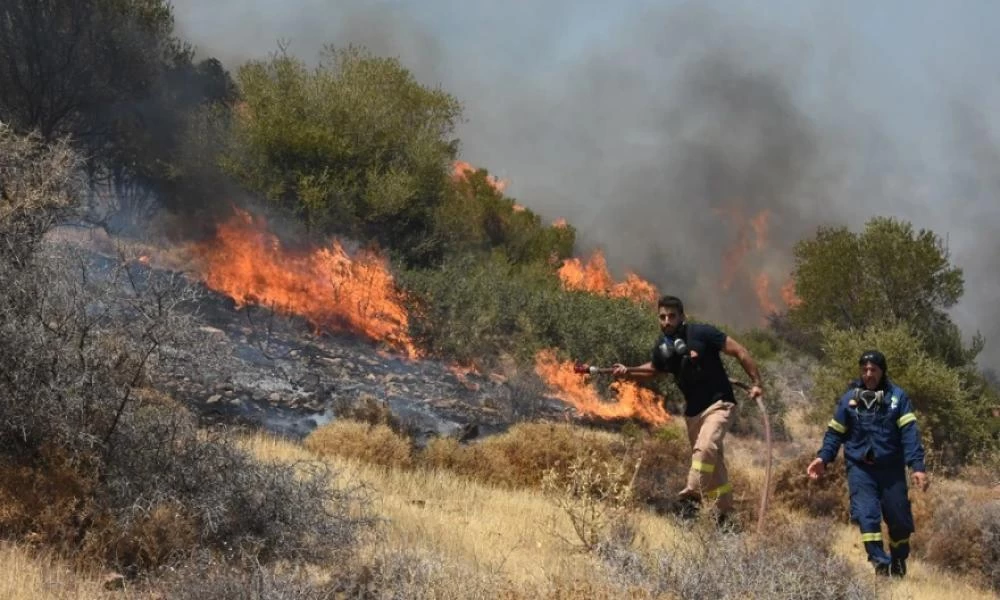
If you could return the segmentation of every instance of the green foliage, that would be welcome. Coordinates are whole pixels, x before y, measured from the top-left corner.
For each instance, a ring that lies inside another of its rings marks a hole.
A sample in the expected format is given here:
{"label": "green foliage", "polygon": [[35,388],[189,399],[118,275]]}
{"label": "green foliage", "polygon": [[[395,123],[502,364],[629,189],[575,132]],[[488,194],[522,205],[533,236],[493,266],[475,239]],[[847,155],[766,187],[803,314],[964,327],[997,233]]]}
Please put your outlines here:
{"label": "green foliage", "polygon": [[[741,331],[722,324],[715,324],[719,329],[727,335],[732,337],[744,346],[758,364],[776,360],[786,349],[786,344],[774,330],[765,328],[753,328]],[[739,367],[737,362],[732,362],[737,368]]]}
{"label": "green foliage", "polygon": [[815,331],[825,322],[839,329],[861,329],[886,321],[906,323],[928,334],[922,340],[926,349],[953,366],[970,363],[982,347],[982,338],[977,338],[969,349],[963,348],[960,333],[944,312],[958,301],[965,289],[962,270],[950,264],[948,252],[939,237],[929,230],[914,231],[912,224],[891,218],[877,217],[870,220],[859,235],[844,227],[820,228],[815,238],[801,241],[795,247],[796,269],[794,275],[797,295],[804,301],[791,311],[791,320],[807,330]]}
{"label": "green foliage", "polygon": [[527,208],[519,206],[495,187],[490,180],[488,170],[478,169],[455,179],[436,215],[436,236],[443,241],[445,251],[450,254],[466,252],[488,252],[494,249],[502,250],[514,264],[523,264],[564,259],[571,256],[575,240],[575,229],[570,226],[546,226],[542,224],[540,216]]}
{"label": "green foliage", "polygon": [[889,377],[907,392],[914,404],[924,441],[946,464],[964,459],[972,453],[997,444],[997,440],[990,432],[990,396],[987,388],[965,370],[952,368],[924,350],[925,342],[911,326],[900,323],[893,325],[873,325],[861,330],[840,330],[828,324],[824,329],[824,352],[829,360],[818,371],[814,396],[819,399],[815,406],[813,418],[818,422],[824,422],[831,415],[837,399],[846,391],[849,382],[859,376],[857,358],[864,349],[877,348],[887,356]]}
{"label": "green foliage", "polygon": [[438,265],[445,256],[501,250],[517,265],[564,258],[573,250],[573,228],[544,226],[536,213],[518,206],[493,185],[485,170],[452,173],[458,142],[450,137],[462,111],[457,100],[445,92],[422,85],[397,60],[377,57],[355,47],[341,49],[327,48],[318,67],[311,70],[296,58],[281,53],[268,60],[248,62],[237,72],[242,100],[221,165],[244,186],[303,218],[317,234],[339,234],[380,245],[409,269]]}
{"label": "green foliage", "polygon": [[471,256],[456,257],[439,269],[405,272],[400,280],[420,306],[411,322],[415,338],[432,352],[463,360],[479,360],[509,354],[530,363],[539,349],[555,347],[575,359],[596,364],[608,364],[619,361],[636,364],[647,361],[658,331],[655,319],[647,308],[624,299],[604,297],[585,292],[564,290],[558,278],[547,265],[517,266],[498,253],[484,260]]}
{"label": "green foliage", "polygon": [[402,249],[409,262],[419,262],[438,250],[432,236],[434,210],[442,203],[446,185],[446,172],[456,153],[456,142],[449,137],[460,114],[460,103],[447,93],[421,85],[397,60],[373,56],[357,48],[335,49],[329,46],[322,54],[319,66],[310,71],[301,60],[281,53],[265,61],[251,61],[240,68],[237,77],[243,99],[230,148],[223,162],[226,169],[247,187],[303,217],[309,225],[324,233],[338,233],[377,241],[384,247]]}

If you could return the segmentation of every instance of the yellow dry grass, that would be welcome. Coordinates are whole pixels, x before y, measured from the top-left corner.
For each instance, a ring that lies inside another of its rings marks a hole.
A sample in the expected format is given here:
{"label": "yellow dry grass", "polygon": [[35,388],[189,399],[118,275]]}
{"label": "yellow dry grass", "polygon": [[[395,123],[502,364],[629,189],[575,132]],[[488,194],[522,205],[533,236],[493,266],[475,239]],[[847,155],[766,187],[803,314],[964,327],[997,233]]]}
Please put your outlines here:
{"label": "yellow dry grass", "polygon": [[[908,577],[902,581],[891,580],[882,582],[886,598],[893,600],[985,600],[998,598],[997,596],[969,584],[960,577],[915,558],[910,558],[908,562]],[[857,527],[845,525],[836,528],[832,534],[834,538],[833,548],[835,552],[848,560],[867,576],[871,570],[866,558]]]}
{"label": "yellow dry grass", "polygon": [[[333,456],[324,456],[339,472],[341,482],[364,483],[374,492],[375,510],[385,521],[385,537],[365,550],[371,556],[403,551],[413,556],[434,557],[445,565],[441,579],[434,583],[442,597],[452,592],[478,598],[488,585],[494,590],[506,584],[506,597],[573,597],[578,594],[612,594],[591,556],[570,550],[560,538],[574,539],[567,517],[538,491],[497,489],[448,472],[387,468]],[[966,582],[963,578],[916,559],[911,559],[908,580],[878,582],[885,599],[987,599],[995,596]],[[685,542],[682,532],[672,521],[643,512],[636,516],[639,546],[648,550],[670,550]],[[873,578],[855,527],[846,523],[816,535],[832,535],[834,552],[850,561],[858,577]],[[281,461],[308,460],[316,457],[303,447],[260,435],[244,440],[260,459]],[[745,480],[758,485],[764,483],[761,456],[753,446],[734,443],[728,453],[731,471],[743,471]],[[448,578],[457,576],[463,581],[448,583]],[[482,582],[478,587],[469,582]]]}
{"label": "yellow dry grass", "polygon": [[110,592],[104,590],[98,574],[79,574],[57,560],[44,556],[34,555],[22,547],[5,543],[0,545],[0,573],[4,573],[0,580],[0,600],[90,600],[108,598],[124,598],[121,591]]}
{"label": "yellow dry grass", "polygon": [[[600,587],[592,557],[584,553],[574,552],[568,543],[577,541],[566,515],[537,491],[503,489],[487,486],[442,470],[425,471],[387,468],[333,456],[324,456],[339,472],[341,483],[363,482],[374,492],[375,510],[386,521],[385,537],[367,551],[374,554],[404,549],[411,554],[439,557],[454,571],[487,578],[497,577],[511,585],[516,597],[550,596],[558,592],[552,586],[571,581]],[[637,542],[647,549],[668,548],[681,538],[669,521],[641,513],[637,518],[641,537]],[[303,448],[259,434],[245,441],[263,460],[284,461],[307,460],[314,456]]]}
{"label": "yellow dry grass", "polygon": [[[319,456],[302,445],[261,434],[242,438],[241,443],[261,460],[271,462],[326,461],[336,469],[339,484],[362,484],[372,492],[373,510],[383,520],[379,536],[368,539],[356,558],[362,564],[396,564],[396,575],[413,581],[394,584],[396,593],[424,598],[582,598],[647,597],[613,588],[593,556],[569,548],[564,540],[576,541],[567,516],[538,490],[494,488],[447,471],[380,466],[331,455]],[[0,598],[139,598],[131,590],[104,591],[99,573],[78,574],[54,559],[34,556],[18,546],[1,545],[0,570],[8,576],[0,579]],[[954,574],[913,558],[907,581],[878,581],[882,599],[948,599],[975,600],[995,597]],[[648,551],[674,551],[694,540],[670,520],[643,512],[635,515],[639,547]],[[873,578],[855,527],[845,523],[815,534],[831,536],[835,553],[849,560],[858,578]],[[730,470],[742,472],[743,480],[757,486],[763,479],[760,456],[753,445],[730,445]],[[968,493],[967,483],[937,482],[951,493]],[[802,518],[794,515],[780,515],[790,521]]]}

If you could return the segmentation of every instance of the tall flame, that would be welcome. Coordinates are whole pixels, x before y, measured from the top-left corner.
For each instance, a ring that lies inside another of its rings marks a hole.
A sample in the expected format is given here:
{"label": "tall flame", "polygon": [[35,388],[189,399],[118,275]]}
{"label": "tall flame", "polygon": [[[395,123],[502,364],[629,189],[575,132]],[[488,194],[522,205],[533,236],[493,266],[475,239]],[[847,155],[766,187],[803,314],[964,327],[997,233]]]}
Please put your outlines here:
{"label": "tall flame", "polygon": [[598,249],[590,257],[585,264],[580,258],[572,258],[564,260],[558,271],[558,275],[567,289],[586,291],[609,296],[626,298],[641,303],[652,303],[656,301],[657,289],[652,284],[633,273],[628,273],[625,280],[621,282],[615,282],[608,270],[606,261],[602,252]]}
{"label": "tall flame", "polygon": [[755,289],[757,296],[759,305],[766,316],[777,312],[777,305],[771,300],[770,293],[770,277],[765,273],[760,273],[755,280]]}
{"label": "tall flame", "polygon": [[574,364],[570,361],[558,361],[553,350],[542,350],[536,354],[535,371],[551,388],[555,397],[573,406],[582,414],[603,419],[636,418],[652,425],[660,426],[671,420],[669,415],[657,400],[657,394],[629,381],[616,381],[610,385],[616,396],[616,401],[612,403],[603,401],[595,388],[582,376],[574,372]]}
{"label": "tall flame", "polygon": [[[749,218],[745,218],[740,206],[735,205],[719,209],[715,212],[727,219],[736,230],[735,240],[723,253],[719,285],[723,291],[728,291],[739,277],[752,286],[760,311],[764,316],[777,312],[778,304],[775,300],[772,275],[776,275],[777,264],[784,261],[776,261],[770,248],[768,235],[770,224],[771,214],[768,209],[763,209]],[[789,279],[776,291],[786,307],[793,308],[802,302],[795,293],[793,280]]]}
{"label": "tall flame", "polygon": [[784,302],[788,307],[793,308],[801,304],[802,300],[796,295],[795,283],[794,279],[788,278],[781,288],[781,295]]}
{"label": "tall flame", "polygon": [[230,220],[218,226],[215,239],[197,244],[192,249],[201,264],[202,276],[207,286],[232,298],[239,307],[250,303],[272,306],[279,311],[304,317],[319,329],[351,331],[388,344],[415,358],[419,353],[408,335],[408,314],[385,261],[377,253],[363,251],[350,258],[338,240],[326,247],[303,252],[293,252],[282,248],[278,238],[268,231],[265,221],[240,209]]}
{"label": "tall flame", "polygon": [[767,245],[767,237],[770,215],[769,211],[765,209],[759,212],[750,219],[745,219],[739,207],[728,207],[724,209],[716,209],[716,213],[727,217],[730,222],[738,228],[736,238],[723,254],[722,274],[720,285],[723,291],[728,291],[739,273],[744,269],[744,262],[752,249],[763,250]]}

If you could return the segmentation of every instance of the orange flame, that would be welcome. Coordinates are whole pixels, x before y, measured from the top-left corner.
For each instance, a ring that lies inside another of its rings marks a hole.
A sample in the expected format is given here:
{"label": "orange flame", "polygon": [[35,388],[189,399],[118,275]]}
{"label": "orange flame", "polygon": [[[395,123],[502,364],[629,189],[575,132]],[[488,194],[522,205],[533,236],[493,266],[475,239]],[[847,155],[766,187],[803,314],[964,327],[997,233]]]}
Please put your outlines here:
{"label": "orange flame", "polygon": [[574,364],[570,361],[559,362],[552,350],[542,350],[536,354],[535,371],[553,390],[555,397],[573,406],[579,413],[604,419],[627,418],[636,418],[655,426],[663,425],[670,420],[670,416],[657,400],[657,394],[630,381],[616,381],[610,385],[618,400],[613,403],[603,401],[594,387],[588,383],[585,377],[574,372]]}
{"label": "orange flame", "polygon": [[552,226],[556,228],[563,228],[567,227],[567,222],[565,218],[558,218],[553,221]]}
{"label": "orange flame", "polygon": [[[746,274],[746,282],[752,284],[761,313],[765,316],[777,312],[778,306],[772,297],[771,276],[768,272],[748,266],[751,250],[760,253],[769,251],[768,231],[770,224],[771,212],[767,209],[761,210],[749,219],[745,219],[739,205],[720,209],[715,212],[724,216],[736,229],[736,239],[723,254],[720,287],[725,291],[729,290],[740,273],[757,271],[756,275]],[[793,281],[789,279],[778,291],[785,306],[791,308],[802,302],[795,294]],[[771,273],[775,272],[775,265],[771,263]]]}
{"label": "orange flame", "polygon": [[777,312],[777,305],[771,300],[770,293],[770,278],[766,273],[762,273],[757,276],[755,283],[755,289],[760,307],[766,316]]}
{"label": "orange flame", "polygon": [[[720,284],[724,291],[729,291],[737,275],[743,267],[744,262],[752,247],[762,251],[767,245],[767,233],[769,224],[770,214],[767,209],[761,211],[749,220],[745,220],[739,207],[732,207],[724,209],[716,209],[716,213],[725,215],[737,228],[737,236],[735,242],[723,253],[722,278]],[[753,234],[751,241],[751,230]]]}
{"label": "orange flame", "polygon": [[408,315],[385,262],[376,252],[361,252],[350,258],[338,240],[329,247],[303,252],[292,252],[282,248],[276,236],[269,232],[263,219],[255,218],[245,211],[237,210],[237,215],[218,227],[215,239],[198,244],[191,249],[200,260],[203,280],[207,286],[232,298],[239,308],[250,303],[272,306],[281,312],[303,316],[319,329],[352,331],[376,340],[384,341],[413,358],[419,354],[408,335]]}
{"label": "orange flame", "polygon": [[607,264],[602,252],[597,249],[591,256],[585,265],[580,258],[572,258],[564,260],[558,271],[559,276],[565,288],[573,290],[580,290],[609,296],[626,298],[641,303],[650,303],[655,302],[657,295],[657,289],[649,282],[631,272],[626,275],[625,282],[615,282],[607,269]]}
{"label": "orange flame", "polygon": [[[477,172],[478,169],[468,162],[459,160],[453,164],[453,177],[456,179],[463,179],[468,175]],[[499,178],[489,174],[486,179],[489,184],[496,192],[501,193],[507,188],[507,182]]]}
{"label": "orange flame", "polygon": [[796,294],[794,279],[788,278],[781,288],[781,295],[784,302],[790,309],[800,305],[803,301]]}

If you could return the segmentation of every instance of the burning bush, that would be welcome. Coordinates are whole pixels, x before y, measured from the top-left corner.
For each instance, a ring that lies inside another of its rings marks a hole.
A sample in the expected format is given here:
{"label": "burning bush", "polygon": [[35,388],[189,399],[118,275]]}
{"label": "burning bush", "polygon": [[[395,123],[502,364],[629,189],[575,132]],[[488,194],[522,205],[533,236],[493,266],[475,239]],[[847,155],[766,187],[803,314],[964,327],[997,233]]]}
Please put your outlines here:
{"label": "burning bush", "polygon": [[309,69],[304,61],[288,54],[249,62],[236,73],[243,104],[232,130],[233,139],[223,165],[243,186],[304,217],[312,229],[380,244],[415,262],[425,260],[439,249],[433,235],[435,210],[443,203],[448,179],[446,165],[455,158],[455,148],[450,136],[462,109],[456,99],[444,91],[422,85],[395,59],[374,56],[360,48],[324,48],[317,69]]}

